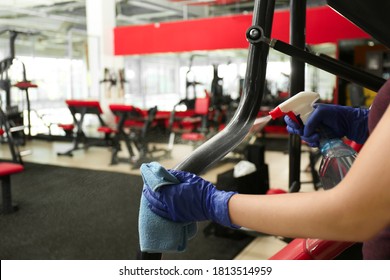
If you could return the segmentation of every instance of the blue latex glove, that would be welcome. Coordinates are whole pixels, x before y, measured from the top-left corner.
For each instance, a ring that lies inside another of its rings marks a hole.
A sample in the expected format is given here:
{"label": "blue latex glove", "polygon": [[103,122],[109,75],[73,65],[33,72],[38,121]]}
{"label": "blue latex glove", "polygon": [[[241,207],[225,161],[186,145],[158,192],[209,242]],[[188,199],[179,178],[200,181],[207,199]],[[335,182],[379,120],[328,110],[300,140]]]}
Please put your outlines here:
{"label": "blue latex glove", "polygon": [[287,125],[287,132],[300,135],[302,140],[308,143],[312,147],[318,147],[321,136],[321,131],[326,134],[325,137],[330,138],[340,138],[345,137],[359,144],[363,144],[368,137],[368,117],[369,109],[355,108],[347,106],[324,104],[315,104],[315,109],[308,119],[304,127],[302,127],[287,116],[283,117]]}
{"label": "blue latex glove", "polygon": [[150,209],[158,215],[176,222],[192,222],[210,220],[228,227],[239,228],[231,223],[228,210],[228,201],[235,192],[228,192],[217,190],[213,184],[191,173],[174,170],[167,170],[173,175],[182,183],[169,185],[159,188],[155,193],[150,187],[146,186],[143,191],[144,197],[148,200]]}

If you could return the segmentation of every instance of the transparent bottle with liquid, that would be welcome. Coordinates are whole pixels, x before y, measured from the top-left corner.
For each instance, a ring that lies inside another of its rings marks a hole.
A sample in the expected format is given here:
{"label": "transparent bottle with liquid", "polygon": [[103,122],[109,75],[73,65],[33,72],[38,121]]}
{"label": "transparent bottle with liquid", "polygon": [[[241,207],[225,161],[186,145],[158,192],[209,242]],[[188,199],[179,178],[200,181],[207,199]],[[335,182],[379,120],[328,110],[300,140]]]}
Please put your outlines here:
{"label": "transparent bottle with liquid", "polygon": [[330,189],[337,185],[345,176],[351,167],[357,155],[356,151],[351,147],[342,141],[341,139],[334,138],[332,139],[324,139],[320,141],[320,150],[322,155],[322,159],[320,165],[319,171],[319,175],[322,186],[325,190]]}

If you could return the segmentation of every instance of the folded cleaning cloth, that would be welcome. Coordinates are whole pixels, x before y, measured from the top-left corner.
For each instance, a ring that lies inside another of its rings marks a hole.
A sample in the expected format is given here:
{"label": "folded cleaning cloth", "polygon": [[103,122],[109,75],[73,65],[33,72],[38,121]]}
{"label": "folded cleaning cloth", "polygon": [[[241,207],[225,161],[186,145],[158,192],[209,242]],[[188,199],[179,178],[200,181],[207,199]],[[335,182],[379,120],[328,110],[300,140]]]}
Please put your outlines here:
{"label": "folded cleaning cloth", "polygon": [[[140,205],[138,225],[140,248],[141,252],[155,253],[174,252],[181,252],[186,249],[188,241],[196,235],[197,229],[197,223],[179,223],[168,220],[159,216],[151,211],[148,206],[148,202],[142,194]],[[167,185],[181,183],[176,177],[171,174],[157,162],[152,162],[150,163],[141,165],[141,173],[144,183],[144,189],[146,183],[154,192],[159,188]]]}

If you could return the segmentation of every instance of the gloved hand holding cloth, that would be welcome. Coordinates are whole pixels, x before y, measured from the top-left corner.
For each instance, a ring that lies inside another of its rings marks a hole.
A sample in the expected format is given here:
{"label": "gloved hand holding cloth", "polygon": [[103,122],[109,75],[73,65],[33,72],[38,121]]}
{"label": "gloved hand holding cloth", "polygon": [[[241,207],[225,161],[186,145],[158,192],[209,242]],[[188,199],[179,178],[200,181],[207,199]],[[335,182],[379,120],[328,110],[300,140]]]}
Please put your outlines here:
{"label": "gloved hand holding cloth", "polygon": [[368,116],[369,110],[362,108],[355,108],[347,106],[324,104],[315,104],[313,113],[311,114],[304,127],[303,127],[295,122],[289,117],[285,115],[284,119],[287,125],[287,131],[292,134],[296,134],[300,135],[302,140],[308,143],[309,146],[314,147],[318,147],[321,136],[321,130],[326,131],[327,137],[341,138],[346,137],[350,140],[354,141],[359,144],[363,144],[368,137]]}
{"label": "gloved hand holding cloth", "polygon": [[236,192],[227,192],[218,190],[213,184],[192,173],[175,170],[166,170],[181,182],[177,184],[166,185],[154,191],[145,184],[143,191],[143,195],[148,202],[148,206],[151,211],[160,216],[173,221],[183,223],[210,220],[225,226],[235,228],[239,227],[232,224],[229,216],[228,205],[228,201]]}

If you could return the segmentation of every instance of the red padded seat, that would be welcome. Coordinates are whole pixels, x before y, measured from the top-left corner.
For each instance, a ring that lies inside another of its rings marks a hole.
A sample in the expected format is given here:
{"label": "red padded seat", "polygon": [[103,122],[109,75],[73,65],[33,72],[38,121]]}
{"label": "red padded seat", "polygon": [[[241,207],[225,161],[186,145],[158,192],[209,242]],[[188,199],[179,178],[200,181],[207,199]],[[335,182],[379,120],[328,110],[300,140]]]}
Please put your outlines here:
{"label": "red padded seat", "polygon": [[110,110],[116,115],[116,122],[119,122],[120,117],[117,113],[121,112],[123,113],[127,112],[127,113],[131,114],[131,118],[127,118],[124,123],[124,127],[138,127],[142,128],[144,125],[145,119],[147,119],[148,115],[148,111],[146,110],[142,110],[139,108],[131,105],[117,104],[112,104],[110,105],[109,106]]}
{"label": "red padded seat", "polygon": [[102,126],[97,129],[99,130],[97,131],[102,132],[106,134],[115,133],[119,132],[117,130],[106,126]]}
{"label": "red padded seat", "polygon": [[101,114],[103,113],[102,108],[101,110],[100,102],[95,100],[67,100],[65,101],[68,106],[68,107],[79,108],[81,107],[84,108],[86,107],[93,110],[96,110],[96,113]]}
{"label": "red padded seat", "polygon": [[18,173],[24,170],[24,169],[23,165],[14,163],[2,162],[0,164],[0,177],[9,175],[13,174]]}
{"label": "red padded seat", "polygon": [[14,174],[22,172],[24,169],[23,165],[14,163],[2,162],[0,164],[0,177],[2,188],[2,199],[3,203],[2,208],[2,213],[5,214],[9,214],[17,210],[17,207],[12,205],[11,190],[11,175]]}
{"label": "red padded seat", "polygon": [[18,82],[15,84],[13,85],[16,87],[23,90],[24,89],[32,88],[36,88],[38,87],[37,85],[32,83],[29,81],[20,81],[22,82]]}
{"label": "red padded seat", "polygon": [[68,131],[73,130],[75,126],[72,124],[58,124],[58,127],[62,128],[64,131]]}

